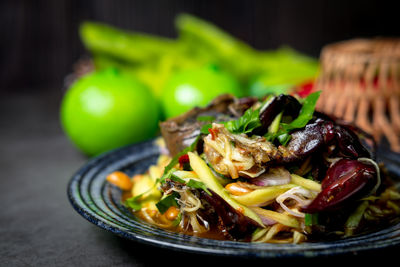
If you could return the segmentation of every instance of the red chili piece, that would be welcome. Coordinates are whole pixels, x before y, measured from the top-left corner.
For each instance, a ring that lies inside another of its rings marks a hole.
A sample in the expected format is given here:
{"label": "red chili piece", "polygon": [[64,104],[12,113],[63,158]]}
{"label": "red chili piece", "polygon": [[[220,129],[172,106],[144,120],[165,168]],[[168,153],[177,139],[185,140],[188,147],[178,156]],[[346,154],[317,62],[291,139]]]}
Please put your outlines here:
{"label": "red chili piece", "polygon": [[189,161],[189,157],[188,154],[183,154],[185,155],[180,156],[178,160],[181,168],[185,165],[183,164],[187,164],[191,161]]}
{"label": "red chili piece", "polygon": [[216,129],[209,128],[208,130],[211,135],[211,139],[214,140],[215,140],[216,136],[217,138],[218,130]]}
{"label": "red chili piece", "polygon": [[309,213],[315,213],[323,211],[335,210],[340,207],[348,201],[363,197],[365,195],[375,186],[377,178],[375,167],[371,165],[362,163],[356,160],[345,159],[341,159],[328,169],[326,176],[322,182],[321,186],[322,190],[313,201],[310,205],[303,209],[304,212]]}

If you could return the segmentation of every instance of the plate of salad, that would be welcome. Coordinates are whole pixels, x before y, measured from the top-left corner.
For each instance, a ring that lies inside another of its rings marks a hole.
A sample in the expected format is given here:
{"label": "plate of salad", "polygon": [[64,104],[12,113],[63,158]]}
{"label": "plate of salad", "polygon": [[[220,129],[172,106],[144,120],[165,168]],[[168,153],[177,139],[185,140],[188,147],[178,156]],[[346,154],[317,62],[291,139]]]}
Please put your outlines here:
{"label": "plate of salad", "polygon": [[84,218],[102,228],[125,238],[171,249],[210,254],[265,258],[280,257],[310,257],[350,253],[398,245],[400,241],[400,198],[398,176],[394,167],[390,172],[377,156],[381,153],[370,136],[356,128],[314,110],[320,92],[315,92],[303,99],[288,95],[237,98],[231,95],[220,95],[204,108],[195,108],[177,117],[172,118],[160,124],[162,137],[153,140],[115,150],[92,159],[73,176],[68,187],[68,194],[71,204]]}

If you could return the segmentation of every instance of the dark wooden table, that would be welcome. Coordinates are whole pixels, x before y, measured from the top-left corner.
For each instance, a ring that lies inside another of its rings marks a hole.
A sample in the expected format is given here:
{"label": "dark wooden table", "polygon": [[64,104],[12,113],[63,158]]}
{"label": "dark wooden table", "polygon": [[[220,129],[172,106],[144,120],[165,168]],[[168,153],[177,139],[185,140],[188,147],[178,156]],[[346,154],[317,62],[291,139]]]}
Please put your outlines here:
{"label": "dark wooden table", "polygon": [[[178,266],[187,266],[216,264],[222,266],[240,266],[261,263],[251,259],[240,259],[208,256],[172,251],[125,240],[99,228],[90,223],[77,214],[68,201],[66,192],[67,184],[72,174],[87,161],[70,143],[63,134],[59,122],[59,105],[62,92],[57,90],[55,93],[0,95],[0,229],[0,266],[137,266],[163,264]],[[353,255],[312,259],[285,259],[265,260],[260,264],[298,265],[319,265],[334,262],[343,264],[350,260],[361,261],[379,259],[383,262],[396,262],[397,258],[396,252],[400,247]]]}

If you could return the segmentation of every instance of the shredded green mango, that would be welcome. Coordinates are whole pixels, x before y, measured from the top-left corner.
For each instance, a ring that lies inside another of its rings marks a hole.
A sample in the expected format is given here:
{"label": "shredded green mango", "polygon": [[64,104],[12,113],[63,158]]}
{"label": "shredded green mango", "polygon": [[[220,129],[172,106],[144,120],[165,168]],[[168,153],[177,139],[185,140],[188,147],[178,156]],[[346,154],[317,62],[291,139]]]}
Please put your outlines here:
{"label": "shredded green mango", "polygon": [[273,200],[280,195],[284,193],[290,189],[294,187],[296,187],[296,185],[292,184],[285,184],[287,185],[271,186],[260,189],[257,189],[251,192],[244,195],[238,196],[233,196],[231,197],[240,203],[247,206],[254,206],[262,204]]}

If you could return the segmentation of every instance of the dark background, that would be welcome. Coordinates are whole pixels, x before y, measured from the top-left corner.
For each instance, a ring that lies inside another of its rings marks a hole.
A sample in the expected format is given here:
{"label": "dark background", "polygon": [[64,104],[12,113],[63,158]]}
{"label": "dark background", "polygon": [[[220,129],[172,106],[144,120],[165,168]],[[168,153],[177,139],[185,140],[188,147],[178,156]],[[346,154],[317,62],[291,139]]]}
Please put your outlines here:
{"label": "dark background", "polygon": [[[74,148],[62,132],[59,121],[59,107],[63,92],[63,81],[65,76],[72,71],[74,62],[86,54],[78,35],[78,24],[84,20],[98,20],[123,28],[174,37],[175,33],[173,22],[175,15],[181,12],[191,13],[211,21],[241,39],[260,49],[271,49],[287,44],[305,53],[317,56],[324,44],[355,37],[384,36],[400,36],[398,9],[392,3],[396,1],[294,1],[285,0],[261,1],[205,1],[183,0],[165,1],[143,0],[86,0],[0,0],[0,204],[0,266],[153,266],[157,264],[201,266],[212,264],[219,266],[235,266],[260,265],[260,262],[180,253],[127,241],[99,228],[82,218],[69,204],[66,192],[68,182],[73,174],[88,160]],[[368,251],[359,255],[350,254],[343,257],[333,257],[318,259],[280,259],[273,261],[263,261],[261,265],[282,266],[287,265],[322,266],[328,264],[359,263],[379,259],[388,262],[398,262],[398,246],[374,251]]]}
{"label": "dark background", "polygon": [[35,89],[42,90],[61,86],[64,76],[72,70],[73,63],[86,53],[78,37],[78,25],[84,20],[94,20],[106,22],[122,28],[172,37],[176,36],[173,23],[175,15],[182,12],[192,13],[213,22],[237,37],[260,49],[276,48],[283,44],[287,44],[301,51],[317,57],[322,47],[328,43],[356,37],[385,36],[399,36],[398,9],[394,6],[396,1],[360,0],[347,1],[341,0],[328,0],[324,1],[312,0],[299,1],[282,0],[260,1],[252,0],[246,1],[224,0],[213,1],[201,0],[175,0],[171,1],[141,0],[34,0],[1,0],[0,5],[0,89],[10,91]]}

